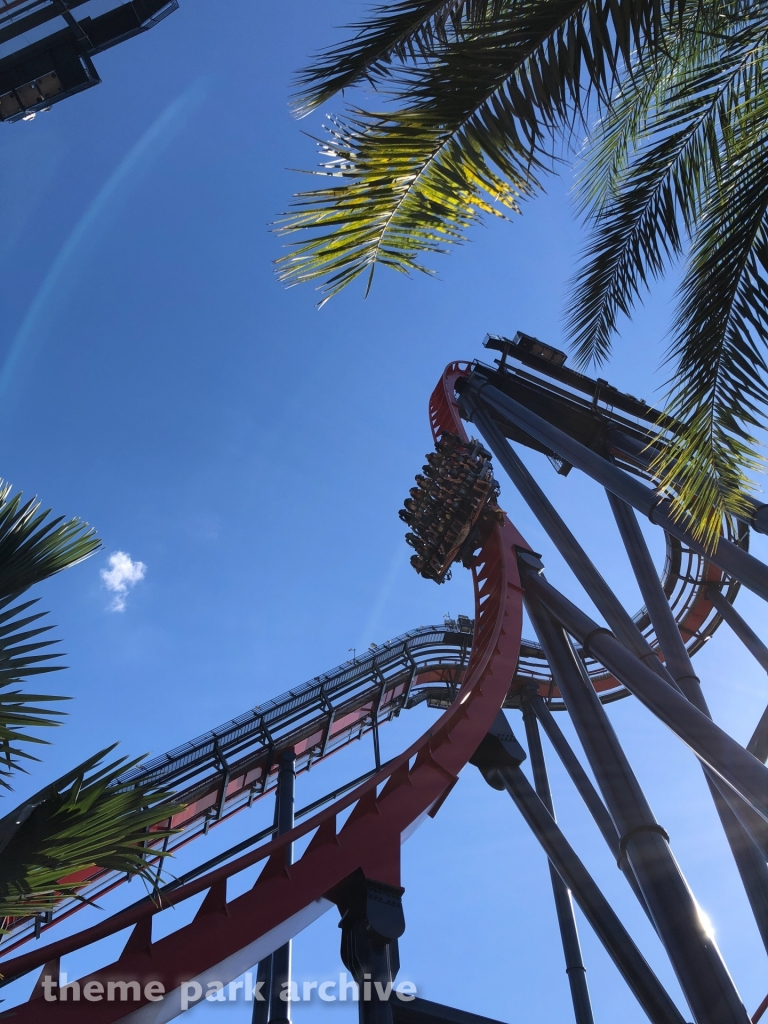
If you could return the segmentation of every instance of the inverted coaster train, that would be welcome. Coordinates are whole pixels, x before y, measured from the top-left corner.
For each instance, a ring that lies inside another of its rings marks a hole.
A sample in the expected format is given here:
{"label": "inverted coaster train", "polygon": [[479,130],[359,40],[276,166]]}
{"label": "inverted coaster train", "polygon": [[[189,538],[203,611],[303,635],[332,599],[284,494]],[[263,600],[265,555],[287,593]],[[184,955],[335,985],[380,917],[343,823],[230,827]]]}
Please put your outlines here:
{"label": "inverted coaster train", "polygon": [[[289,940],[335,904],[341,913],[342,959],[357,981],[379,981],[379,994],[358,1003],[362,1024],[432,1024],[482,1019],[420,1000],[403,1005],[381,996],[398,972],[397,940],[405,928],[400,881],[401,843],[426,816],[435,814],[468,762],[476,765],[491,786],[508,792],[548,857],[576,1024],[591,1024],[593,1018],[571,900],[572,895],[652,1024],[685,1024],[685,1020],[554,821],[538,726],[543,727],[669,956],[695,1024],[746,1024],[751,1021],[685,880],[610,724],[604,704],[632,694],[686,743],[702,766],[763,942],[768,948],[768,712],[745,749],[713,723],[690,659],[724,619],[767,670],[768,651],[732,606],[741,584],[768,600],[768,567],[748,552],[749,528],[768,533],[768,506],[757,506],[708,553],[696,543],[653,486],[652,457],[678,427],[633,397],[566,369],[562,353],[521,334],[513,341],[489,336],[485,345],[501,354],[495,365],[451,363],[431,396],[429,412],[436,448],[402,514],[411,527],[416,571],[440,583],[457,559],[470,569],[475,590],[475,618],[414,630],[137,769],[120,783],[129,786],[140,774],[174,790],[187,809],[165,822],[177,830],[169,849],[175,849],[276,788],[276,823],[261,834],[166,885],[149,897],[72,936],[16,952],[29,938],[40,938],[82,904],[65,903],[49,918],[9,921],[0,971],[4,984],[43,968],[30,1000],[11,1010],[16,1022],[161,1024],[181,1014],[191,983],[230,982],[257,965],[272,998],[254,1007],[254,1021],[286,1021],[290,1006],[278,997],[290,973]],[[510,440],[543,451],[562,475],[576,468],[604,487],[646,606],[633,617],[624,609],[510,445]],[[607,623],[596,623],[548,582],[542,561],[496,504],[498,489],[489,471],[492,452]],[[373,734],[376,765],[371,772],[293,815],[295,775],[366,733]],[[424,701],[444,711],[427,732],[399,756],[381,764],[377,730],[401,711]],[[60,957],[131,926],[131,936],[117,961],[60,988]],[[193,922],[154,942],[153,915],[204,892],[206,896]],[[634,513],[640,511],[666,532],[667,556],[659,579]],[[552,717],[567,709],[597,783],[595,788]],[[91,899],[123,881],[105,871],[66,880]],[[501,708],[521,710],[534,783],[519,768],[526,756]],[[228,900],[227,880],[263,862],[253,889]],[[521,639],[523,606],[537,634],[537,642]],[[467,436],[462,420],[473,422],[491,453]],[[310,835],[312,839],[294,862],[293,843]]]}

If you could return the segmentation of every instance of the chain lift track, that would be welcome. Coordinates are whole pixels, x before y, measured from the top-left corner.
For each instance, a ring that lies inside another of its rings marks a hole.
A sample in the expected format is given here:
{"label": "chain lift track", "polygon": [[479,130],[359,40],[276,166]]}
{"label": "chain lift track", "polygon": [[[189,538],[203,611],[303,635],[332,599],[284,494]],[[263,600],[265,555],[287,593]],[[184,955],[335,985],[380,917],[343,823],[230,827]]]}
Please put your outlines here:
{"label": "chain lift track", "polygon": [[[697,1024],[748,1024],[749,1019],[716,947],[706,935],[693,897],[607,720],[604,704],[631,693],[681,737],[700,760],[766,948],[768,937],[768,768],[768,711],[745,750],[713,723],[689,660],[724,619],[767,669],[768,651],[731,605],[742,583],[768,600],[768,568],[748,553],[749,527],[768,533],[766,506],[759,506],[709,553],[698,547],[653,488],[652,453],[677,427],[644,403],[563,367],[565,355],[523,334],[512,340],[488,336],[486,346],[502,353],[494,368],[477,362],[449,364],[431,398],[429,412],[438,454],[449,446],[480,466],[489,454],[468,439],[461,417],[473,423],[611,628],[598,625],[547,582],[541,561],[495,504],[498,487],[483,484],[486,506],[474,502],[464,533],[448,521],[469,501],[458,483],[432,485],[429,503],[418,499],[424,538],[437,535],[422,523],[425,508],[453,546],[435,547],[432,574],[440,582],[453,558],[470,567],[476,596],[473,634],[467,619],[412,631],[136,769],[119,781],[127,786],[141,777],[173,789],[188,809],[168,823],[179,829],[174,849],[274,789],[278,766],[289,752],[299,772],[367,733],[373,734],[376,769],[310,807],[308,820],[276,837],[272,828],[126,909],[75,935],[6,958],[0,965],[5,984],[38,968],[56,980],[61,957],[132,926],[128,942],[117,960],[79,982],[139,984],[140,997],[129,1003],[44,1001],[38,984],[30,1001],[12,1011],[17,1022],[162,1024],[180,1013],[182,982],[230,981],[261,962],[335,903],[348,917],[351,879],[362,878],[388,903],[400,903],[400,844],[427,815],[435,813],[470,759],[494,788],[508,791],[548,856],[577,1024],[592,1024],[569,889],[653,1024],[685,1023],[555,823],[537,726],[543,727],[665,947]],[[633,617],[625,612],[509,444],[510,440],[544,452],[562,476],[575,467],[605,487],[646,606]],[[416,744],[381,766],[377,729],[406,709],[424,701],[445,711]],[[192,923],[152,942],[153,915],[200,893],[208,893]],[[668,555],[659,581],[631,508],[640,510],[665,530]],[[568,710],[598,785],[599,794],[560,732],[550,711]],[[501,711],[504,706],[522,709],[536,788],[518,767],[525,756]],[[226,880],[259,863],[264,865],[252,890],[228,901]],[[103,893],[120,881],[105,873],[82,878],[83,894]],[[5,948],[10,953],[41,925],[20,920]],[[161,983],[166,994],[160,1003],[141,995],[148,979]],[[537,641],[521,640],[523,600]],[[292,843],[309,835],[309,844],[293,863]],[[361,1021],[393,1020],[370,1016],[361,1002]],[[268,840],[238,857],[237,851],[264,838]],[[74,911],[64,905],[57,920]]]}

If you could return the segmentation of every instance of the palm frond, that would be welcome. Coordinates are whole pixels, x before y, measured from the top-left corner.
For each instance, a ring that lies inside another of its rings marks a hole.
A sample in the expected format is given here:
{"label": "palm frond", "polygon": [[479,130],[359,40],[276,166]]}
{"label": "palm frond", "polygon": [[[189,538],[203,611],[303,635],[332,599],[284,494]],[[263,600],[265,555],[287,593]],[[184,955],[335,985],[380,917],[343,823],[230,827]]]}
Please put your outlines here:
{"label": "palm frond", "polygon": [[119,782],[120,776],[140,761],[121,758],[106,764],[102,763],[114,746],[97,753],[0,820],[0,917],[19,917],[51,909],[63,899],[77,895],[77,874],[95,867],[137,874],[152,884],[154,871],[149,862],[165,855],[154,845],[171,832],[156,827],[179,810],[180,806],[171,804],[169,794],[141,784],[127,786]]}
{"label": "palm frond", "polygon": [[[420,260],[425,253],[441,253],[465,240],[467,229],[486,215],[504,216],[504,210],[517,210],[520,197],[531,191],[530,154],[509,125],[504,131],[490,112],[467,120],[458,133],[446,131],[442,123],[425,115],[369,116],[334,125],[324,148],[333,175],[346,183],[298,195],[297,211],[285,217],[278,227],[283,234],[319,228],[321,233],[300,244],[279,261],[280,278],[292,284],[326,277],[324,302],[361,274],[367,272],[369,288],[375,267],[380,264],[407,273],[413,270],[431,273]],[[379,146],[383,136],[387,147]]]}
{"label": "palm frond", "polygon": [[374,8],[366,20],[346,26],[354,34],[343,43],[323,51],[312,64],[297,75],[298,93],[295,104],[297,112],[302,116],[315,109],[338,92],[366,81],[373,84],[391,74],[393,61],[414,61],[427,59],[459,31],[462,20],[466,19],[473,24],[481,22],[494,12],[500,0],[402,0],[396,3]]}
{"label": "palm frond", "polygon": [[96,536],[94,530],[77,518],[66,521],[61,517],[49,520],[50,510],[40,512],[41,504],[35,497],[23,504],[21,492],[10,498],[11,487],[7,484],[0,484],[0,600],[18,595],[31,586],[86,558],[100,547],[101,543]]}
{"label": "palm frond", "polygon": [[41,638],[54,627],[47,625],[27,628],[42,619],[46,613],[24,614],[37,603],[36,599],[13,605],[10,599],[0,600],[0,786],[10,788],[7,778],[15,771],[23,770],[22,760],[37,760],[24,748],[30,744],[42,744],[48,742],[28,731],[58,725],[63,713],[45,705],[69,699],[65,697],[31,693],[12,687],[24,677],[60,670],[63,666],[50,664],[51,660],[60,657],[60,653],[41,653],[58,641]]}
{"label": "palm frond", "polygon": [[745,91],[760,89],[761,67],[755,60],[756,47],[765,50],[768,21],[764,15],[730,38],[727,45],[710,35],[702,38],[686,31],[675,51],[658,61],[656,70],[641,82],[637,80],[618,98],[590,141],[591,151],[581,178],[583,204],[593,227],[566,316],[578,363],[601,362],[608,356],[620,313],[629,315],[642,290],[665,272],[671,259],[682,255],[688,236],[702,215],[711,176],[720,173],[722,127],[737,110]]}
{"label": "palm frond", "polygon": [[423,253],[441,252],[467,238],[467,229],[487,214],[517,209],[519,199],[538,188],[537,172],[552,164],[552,139],[555,131],[569,131],[594,102],[608,102],[615,82],[635,54],[677,27],[672,14],[678,9],[673,1],[599,0],[517,0],[499,5],[488,16],[434,47],[429,60],[401,66],[389,75],[393,112],[369,113],[357,110],[349,121],[335,121],[321,147],[325,160],[320,174],[338,180],[330,186],[296,196],[296,210],[279,219],[279,233],[318,232],[307,241],[297,242],[292,253],[278,261],[278,274],[289,284],[326,277],[325,295],[333,295],[361,273],[371,274],[379,262],[402,272],[426,269],[419,259]]}
{"label": "palm frond", "polygon": [[675,512],[692,517],[695,533],[708,544],[714,541],[724,516],[747,513],[746,494],[755,487],[751,479],[763,460],[758,459],[756,434],[763,422],[768,396],[768,367],[765,344],[768,333],[768,150],[765,127],[768,122],[768,90],[743,102],[738,118],[731,117],[724,134],[722,170],[711,189],[705,215],[697,228],[674,327],[675,333],[669,357],[675,367],[667,412],[686,422],[685,430],[654,464],[663,485],[676,481]]}

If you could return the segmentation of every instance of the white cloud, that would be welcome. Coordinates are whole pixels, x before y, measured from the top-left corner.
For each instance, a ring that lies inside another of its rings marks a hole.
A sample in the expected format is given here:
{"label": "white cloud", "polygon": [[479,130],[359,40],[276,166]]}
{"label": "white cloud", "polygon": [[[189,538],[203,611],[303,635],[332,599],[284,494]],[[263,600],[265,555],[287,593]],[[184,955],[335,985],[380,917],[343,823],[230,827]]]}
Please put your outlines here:
{"label": "white cloud", "polygon": [[105,587],[116,595],[110,606],[111,610],[121,612],[125,610],[128,589],[144,578],[147,566],[139,561],[133,561],[128,554],[122,551],[117,551],[110,555],[108,561],[110,568],[101,570],[100,574]]}

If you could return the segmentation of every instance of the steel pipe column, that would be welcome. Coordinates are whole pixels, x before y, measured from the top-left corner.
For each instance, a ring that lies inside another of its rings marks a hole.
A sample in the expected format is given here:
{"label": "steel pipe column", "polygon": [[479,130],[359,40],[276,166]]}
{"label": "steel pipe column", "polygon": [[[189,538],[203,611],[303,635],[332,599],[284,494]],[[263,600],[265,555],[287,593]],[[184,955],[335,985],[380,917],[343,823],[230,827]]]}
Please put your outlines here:
{"label": "steel pipe column", "polygon": [[462,398],[462,408],[476,425],[497,459],[566,562],[619,639],[654,671],[663,677],[667,675],[656,654],[604,579],[489,414],[475,402],[471,394]]}
{"label": "steel pipe column", "polygon": [[671,514],[669,501],[659,496],[656,491],[629,475],[558,428],[487,382],[479,375],[472,375],[462,384],[461,403],[471,396],[476,402],[496,411],[572,465],[581,470],[693,549],[706,556],[716,565],[735,578],[764,599],[768,601],[768,567],[732,542],[722,537],[718,540],[714,552],[707,552]]}
{"label": "steel pipe column", "polygon": [[[637,781],[604,709],[562,627],[554,622],[529,586],[529,574],[538,580],[535,573],[524,573],[526,607],[591,766],[620,836],[620,853],[628,859],[697,1024],[748,1024],[749,1018],[716,946],[703,927],[696,902],[670,850],[666,833],[658,824]],[[654,676],[660,686],[668,687]]]}
{"label": "steel pipe column", "polygon": [[526,587],[539,599],[570,634],[676,734],[768,823],[768,769],[694,706],[677,690],[661,679],[624,647],[610,631],[599,625],[540,576],[533,573],[527,576]]}
{"label": "steel pipe column", "polygon": [[[487,412],[468,394],[463,399],[463,408],[476,424],[495,455],[578,579],[623,644],[654,672],[673,686],[679,685],[693,704],[710,717],[689,658],[631,508],[608,491],[633,567],[663,650],[670,650],[668,665],[664,666],[613,592]],[[768,826],[733,794],[714,798],[755,913],[766,917],[764,932],[768,938],[768,894],[768,871],[763,854],[768,850]],[[756,854],[750,847],[756,844],[761,853]],[[740,835],[744,828],[748,835]]]}
{"label": "steel pipe column", "polygon": [[[570,892],[550,860],[549,865],[554,899],[563,948],[564,957],[576,1024],[595,1024],[593,1015],[586,974]],[[523,704],[523,716],[536,793],[554,820],[556,820],[536,716],[528,703]]]}
{"label": "steel pipe column", "polygon": [[613,820],[579,760],[557,724],[545,701],[532,686],[525,694],[525,702],[534,711],[548,738],[598,827],[614,857],[619,860],[619,835],[615,827]]}
{"label": "steel pipe column", "polygon": [[654,923],[631,867],[625,857],[620,856],[619,835],[609,813],[589,778],[556,722],[544,699],[533,688],[526,693],[526,698],[537,717],[577,790],[591,814],[614,858],[625,876],[637,898],[650,920]]}
{"label": "steel pipe column", "polygon": [[525,755],[514,737],[504,714],[500,712],[491,730],[471,760],[480,770],[488,784],[498,790],[506,790],[518,808],[567,888],[571,891],[582,912],[641,1006],[653,1024],[684,1024],[684,1018],[654,974],[606,899],[519,767]]}
{"label": "steel pipe column", "polygon": [[402,900],[403,889],[366,878],[360,870],[340,885],[332,895],[341,912],[340,927],[342,931],[341,950],[342,960],[358,984],[358,1011],[360,1024],[392,1024],[393,1018],[390,1000],[393,984],[399,969],[398,940],[405,930]]}
{"label": "steel pipe column", "polygon": [[765,671],[768,672],[768,648],[738,612],[724,597],[718,587],[710,585],[707,589],[707,596],[714,606],[736,635]]}
{"label": "steel pipe column", "polygon": [[[692,664],[633,510],[622,500],[607,491],[608,499],[670,673],[686,698],[710,719],[711,714]],[[759,848],[758,841],[767,831],[763,820],[706,767],[702,766],[764,945],[768,952],[768,867],[765,852]],[[732,612],[731,604],[721,599]],[[738,819],[745,816],[745,825]]]}
{"label": "steel pipe column", "polygon": [[[252,1017],[252,1024],[268,1024],[271,998],[272,964],[272,957],[271,955],[259,962],[257,971],[256,984],[256,995],[254,999]],[[260,1000],[257,995],[262,996]]]}

